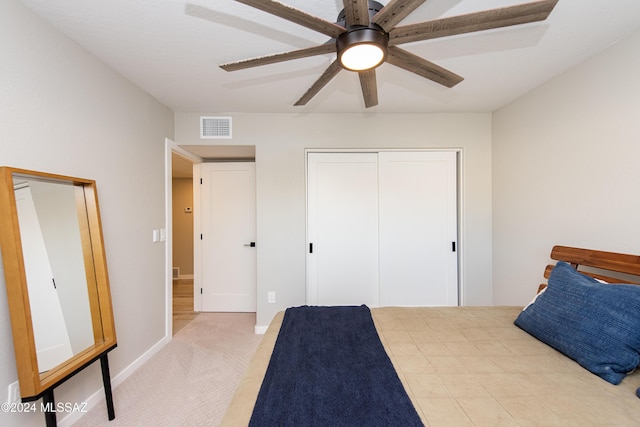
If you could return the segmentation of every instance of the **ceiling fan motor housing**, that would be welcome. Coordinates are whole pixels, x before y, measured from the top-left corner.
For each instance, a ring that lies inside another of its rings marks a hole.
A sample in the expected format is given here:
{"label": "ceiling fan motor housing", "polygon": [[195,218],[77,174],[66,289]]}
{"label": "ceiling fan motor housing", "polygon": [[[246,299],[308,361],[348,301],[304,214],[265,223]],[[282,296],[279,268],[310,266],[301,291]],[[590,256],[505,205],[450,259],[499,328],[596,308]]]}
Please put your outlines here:
{"label": "ceiling fan motor housing", "polygon": [[[386,59],[389,35],[378,25],[370,22],[374,16],[385,6],[375,1],[369,0],[368,4],[369,20],[369,25],[360,25],[346,26],[346,15],[344,9],[338,15],[337,23],[348,29],[344,33],[340,34],[336,40],[336,46],[338,54],[338,58],[341,59],[343,53],[351,47],[358,45],[373,45],[379,48],[382,53],[382,58],[375,66],[382,64]],[[341,60],[340,62],[345,69],[353,71],[361,71],[356,69],[352,69],[346,66]]]}
{"label": "ceiling fan motor housing", "polygon": [[[374,15],[375,15],[385,6],[377,1],[369,0],[368,2],[368,6],[369,20],[371,21]],[[338,13],[337,23],[343,27],[347,28],[346,21],[346,14],[344,8]]]}

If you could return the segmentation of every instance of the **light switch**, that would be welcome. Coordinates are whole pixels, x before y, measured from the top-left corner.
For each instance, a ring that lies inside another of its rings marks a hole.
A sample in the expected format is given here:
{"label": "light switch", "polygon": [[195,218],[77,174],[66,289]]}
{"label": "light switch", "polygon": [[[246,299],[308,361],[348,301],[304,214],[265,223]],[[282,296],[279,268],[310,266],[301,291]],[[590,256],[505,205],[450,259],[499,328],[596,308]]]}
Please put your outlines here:
{"label": "light switch", "polygon": [[152,241],[155,243],[160,241],[160,230],[156,229],[153,230],[153,234]]}

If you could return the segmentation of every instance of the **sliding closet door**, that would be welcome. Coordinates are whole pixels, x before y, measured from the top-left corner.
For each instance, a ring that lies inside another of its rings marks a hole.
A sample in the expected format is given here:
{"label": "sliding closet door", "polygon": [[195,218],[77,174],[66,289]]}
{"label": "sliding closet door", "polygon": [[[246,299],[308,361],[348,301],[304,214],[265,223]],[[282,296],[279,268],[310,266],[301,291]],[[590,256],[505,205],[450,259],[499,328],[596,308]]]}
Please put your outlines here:
{"label": "sliding closet door", "polygon": [[378,168],[376,153],[308,153],[308,200],[307,225],[308,229],[307,268],[307,303],[316,305],[352,305],[359,304],[378,305]]}
{"label": "sliding closet door", "polygon": [[380,292],[380,306],[456,306],[458,302],[457,254],[455,250],[457,239],[457,176],[455,152],[380,152],[379,157],[380,180],[379,203]]}

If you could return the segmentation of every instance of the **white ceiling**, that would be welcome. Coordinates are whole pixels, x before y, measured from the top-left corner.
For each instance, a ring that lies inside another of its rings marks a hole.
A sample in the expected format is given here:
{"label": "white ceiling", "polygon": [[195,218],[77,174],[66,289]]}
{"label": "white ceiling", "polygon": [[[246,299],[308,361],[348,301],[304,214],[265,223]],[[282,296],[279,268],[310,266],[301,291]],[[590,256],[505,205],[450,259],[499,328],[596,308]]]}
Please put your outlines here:
{"label": "white ceiling", "polygon": [[[293,107],[294,103],[320,75],[333,59],[332,55],[318,56],[234,72],[225,72],[217,65],[228,62],[313,46],[327,41],[327,37],[303,27],[231,0],[21,0],[25,5],[174,111],[188,112],[315,113],[346,112],[416,113],[421,112],[488,112],[503,106],[544,82],[592,56],[640,27],[640,0],[560,0],[548,20],[544,22],[401,45],[406,49],[463,76],[465,80],[454,88],[448,89],[389,64],[384,64],[377,69],[379,105],[365,110],[357,75],[344,70],[304,107]],[[405,24],[524,3],[529,0],[428,0],[401,23]],[[329,21],[335,21],[342,6],[342,0],[281,0],[286,4]],[[389,0],[378,0],[385,5]]]}

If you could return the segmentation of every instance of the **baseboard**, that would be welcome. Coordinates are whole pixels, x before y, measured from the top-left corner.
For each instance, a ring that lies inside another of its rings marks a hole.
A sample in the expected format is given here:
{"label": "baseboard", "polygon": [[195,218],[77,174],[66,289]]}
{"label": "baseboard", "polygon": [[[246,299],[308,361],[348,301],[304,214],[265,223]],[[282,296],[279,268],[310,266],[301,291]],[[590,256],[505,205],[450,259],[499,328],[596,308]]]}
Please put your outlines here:
{"label": "baseboard", "polygon": [[254,329],[254,333],[260,335],[264,335],[266,332],[268,328],[268,325],[266,326],[255,325]]}
{"label": "baseboard", "polygon": [[[171,337],[165,336],[153,346],[139,357],[132,363],[111,379],[112,390],[122,383],[138,369],[148,361],[166,345],[171,341]],[[58,420],[57,425],[61,427],[67,427],[78,421],[85,413],[98,404],[105,400],[104,389],[101,387],[85,400],[86,404],[86,412],[71,412],[64,417]],[[117,417],[117,406],[116,409],[115,407]]]}

